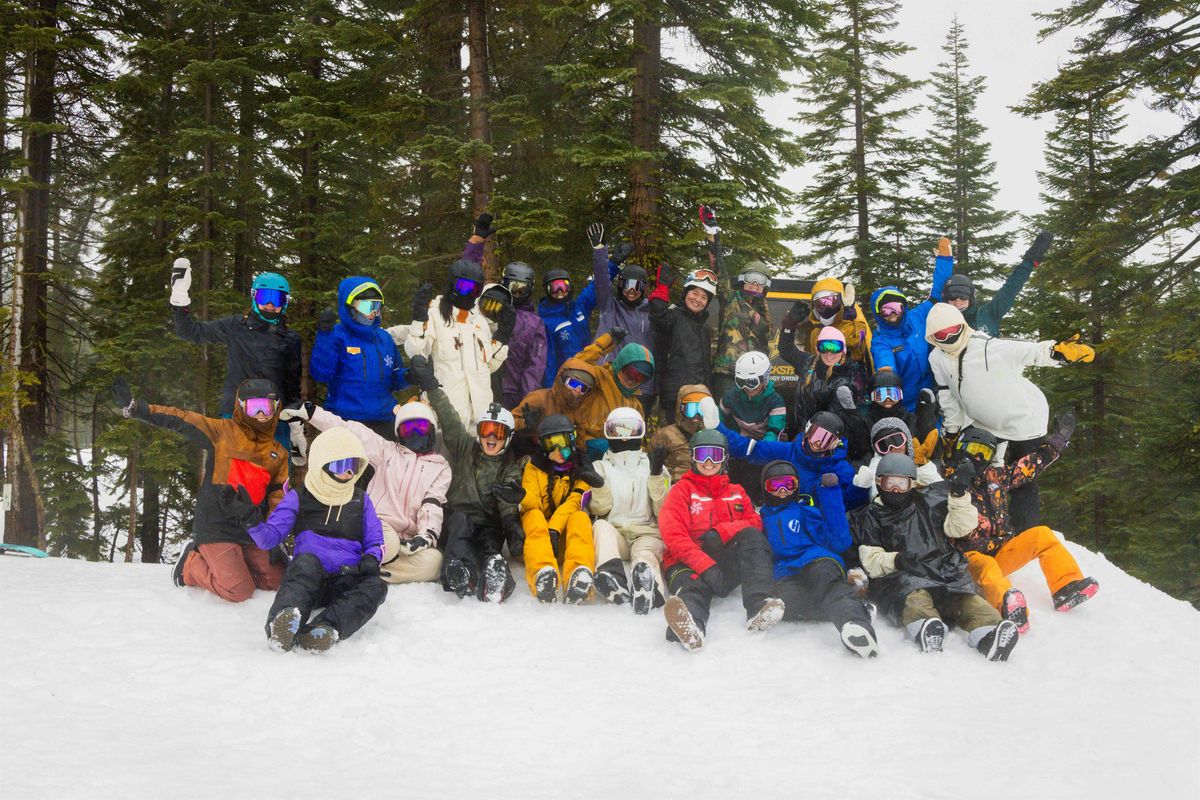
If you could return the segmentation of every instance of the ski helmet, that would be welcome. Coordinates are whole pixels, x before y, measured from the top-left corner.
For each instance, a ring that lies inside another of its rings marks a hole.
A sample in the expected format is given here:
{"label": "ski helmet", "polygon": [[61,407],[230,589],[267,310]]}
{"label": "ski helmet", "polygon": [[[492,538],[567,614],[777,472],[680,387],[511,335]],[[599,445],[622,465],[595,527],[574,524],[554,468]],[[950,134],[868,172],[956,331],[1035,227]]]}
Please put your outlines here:
{"label": "ski helmet", "polygon": [[829,411],[819,411],[811,416],[805,427],[804,434],[804,442],[810,452],[819,454],[832,452],[840,445],[840,441],[844,435],[844,423],[838,415]]}
{"label": "ski helmet", "polygon": [[972,280],[969,276],[962,274],[952,274],[943,285],[941,295],[942,302],[948,302],[952,300],[966,300],[970,304],[974,304],[975,291]]}
{"label": "ski helmet", "polygon": [[[378,327],[381,323],[378,313],[384,300],[381,288],[373,280],[363,278],[363,282],[358,285],[348,294],[345,303],[349,308],[351,319],[361,325],[372,327]],[[367,316],[371,313],[375,316]]]}
{"label": "ski helmet", "polygon": [[[799,475],[795,466],[790,461],[776,460],[768,463],[764,466],[761,475],[761,484],[764,494],[766,505],[781,505],[800,499],[796,494],[799,490]],[[775,497],[774,492],[783,490],[791,488],[791,493],[784,497]],[[807,504],[812,505],[810,496]]]}
{"label": "ski helmet", "polygon": [[[290,301],[290,285],[284,276],[274,272],[264,272],[254,276],[249,293],[252,300],[252,310],[258,317],[271,324],[276,324],[286,311]],[[280,309],[276,312],[264,312],[258,306],[267,304],[275,305]]]}
{"label": "ski helmet", "polygon": [[569,459],[573,453],[576,436],[574,426],[568,418],[562,415],[555,414],[545,417],[538,426],[537,435],[543,452],[549,454],[555,451],[559,452],[564,459]]}
{"label": "ski helmet", "polygon": [[881,370],[874,373],[871,383],[871,388],[893,387],[902,388],[903,384],[901,376],[893,370]]}
{"label": "ski helmet", "polygon": [[718,286],[717,275],[710,269],[704,268],[689,271],[684,284],[685,289],[695,288],[699,288],[708,293],[710,299],[716,295]]}
{"label": "ski helmet", "polygon": [[892,510],[897,510],[903,508],[912,502],[917,478],[916,466],[911,456],[900,453],[889,453],[881,458],[875,470],[875,480],[880,501],[886,507]]}
{"label": "ski helmet", "polygon": [[970,426],[960,432],[954,451],[972,460],[981,471],[991,462],[995,455],[998,447],[998,439],[994,434],[978,426]]}
{"label": "ski helmet", "polygon": [[470,310],[483,291],[485,278],[482,267],[478,263],[465,259],[459,259],[452,264],[449,270],[449,275],[447,295],[452,305],[463,310]]}
{"label": "ski helmet", "polygon": [[611,451],[616,452],[640,450],[642,440],[645,435],[645,422],[641,415],[636,409],[621,407],[613,410],[608,416],[604,424],[604,436],[608,440]]}
{"label": "ski helmet", "polygon": [[[267,378],[247,378],[240,383],[236,392],[233,414],[233,420],[258,432],[273,432],[276,427],[281,406],[280,398],[274,383]],[[270,414],[265,418],[254,416],[260,407],[266,412],[269,408]],[[261,405],[255,401],[270,401]]]}
{"label": "ski helmet", "polygon": [[888,287],[878,292],[874,299],[874,306],[873,310],[876,316],[881,318],[885,316],[884,306],[889,304],[898,303],[902,306],[899,313],[902,317],[908,306],[908,298],[894,287]]}
{"label": "ski helmet", "polygon": [[503,285],[509,289],[515,301],[519,303],[525,300],[531,295],[536,277],[533,268],[525,262],[511,262],[505,267],[502,279]]}
{"label": "ski helmet", "polygon": [[543,281],[543,287],[547,296],[551,297],[551,285],[557,281],[565,281],[567,285],[567,293],[563,301],[571,297],[573,290],[570,274],[564,269],[557,268],[552,269],[547,272]]}
{"label": "ski helmet", "polygon": [[725,436],[715,429],[702,429],[692,436],[689,442],[689,449],[692,461],[694,466],[707,460],[719,464],[723,473],[727,465],[728,442]]}
{"label": "ski helmet", "polygon": [[752,351],[741,354],[735,363],[734,372],[734,381],[738,388],[748,391],[755,391],[770,380],[771,365],[769,357],[764,353],[757,351]]}
{"label": "ski helmet", "polygon": [[[648,272],[642,267],[635,264],[626,264],[621,270],[614,283],[618,299],[627,306],[634,307],[640,304],[645,299],[645,291],[648,284]],[[633,289],[637,290],[639,295],[636,299],[631,301],[625,297],[625,291]]]}
{"label": "ski helmet", "polygon": [[503,453],[511,439],[511,435],[515,428],[515,420],[511,412],[504,408],[498,403],[493,402],[479,415],[476,425],[477,436],[481,439],[489,435],[502,440],[503,445],[499,452]]}
{"label": "ski helmet", "polygon": [[397,405],[394,410],[395,416],[395,428],[399,442],[410,450],[420,454],[425,454],[432,451],[436,441],[436,417],[432,409],[423,402],[412,400],[402,405]]}
{"label": "ski helmet", "polygon": [[513,296],[510,290],[501,284],[487,284],[478,302],[480,312],[491,321],[498,322],[504,314],[504,309],[513,307]]}
{"label": "ski helmet", "polygon": [[744,289],[744,283],[755,283],[763,287],[761,296],[765,296],[768,292],[770,288],[771,282],[767,266],[761,261],[754,260],[747,263],[743,268],[742,273],[738,275],[739,288]]}

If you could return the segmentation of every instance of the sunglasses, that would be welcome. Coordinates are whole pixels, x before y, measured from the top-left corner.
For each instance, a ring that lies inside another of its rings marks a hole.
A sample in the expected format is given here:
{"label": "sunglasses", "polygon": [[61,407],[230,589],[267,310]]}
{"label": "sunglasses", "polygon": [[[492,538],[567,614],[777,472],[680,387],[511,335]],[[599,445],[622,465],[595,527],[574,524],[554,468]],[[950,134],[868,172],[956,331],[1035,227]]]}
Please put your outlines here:
{"label": "sunglasses", "polygon": [[783,475],[766,479],[764,485],[767,492],[772,493],[783,491],[795,492],[799,485],[798,477],[791,475]]}
{"label": "sunglasses", "polygon": [[559,291],[569,292],[571,287],[570,282],[564,279],[554,279],[549,284],[549,290],[551,293]]}
{"label": "sunglasses", "polygon": [[910,491],[913,487],[914,481],[911,477],[903,476],[882,476],[878,479],[878,483],[880,491],[901,493]]}
{"label": "sunglasses", "polygon": [[358,312],[364,316],[368,316],[380,312],[382,305],[382,301],[373,299],[356,300],[352,305]]}
{"label": "sunglasses", "polygon": [[904,432],[896,431],[878,439],[873,443],[873,447],[876,453],[884,455],[894,450],[898,450],[903,451],[907,449],[908,437]]}
{"label": "sunglasses", "polygon": [[685,418],[694,418],[700,415],[700,402],[696,401],[691,401],[689,402],[685,402],[680,405],[680,411]]}
{"label": "sunglasses", "polygon": [[466,278],[457,278],[454,283],[454,293],[465,296],[472,296],[476,295],[481,291],[482,283]]}
{"label": "sunglasses", "polygon": [[500,440],[505,440],[509,434],[509,430],[507,426],[499,422],[491,420],[486,420],[479,423],[477,427],[477,433],[480,438],[489,437],[493,437]]}
{"label": "sunglasses", "polygon": [[253,398],[247,398],[240,401],[245,414],[252,417],[261,413],[265,416],[271,416],[275,413],[276,401],[274,398],[266,397],[257,397]]}
{"label": "sunglasses", "polygon": [[840,437],[836,434],[816,424],[811,424],[805,434],[805,437],[813,449],[820,451],[831,450],[837,447],[840,442]]}
{"label": "sunglasses", "polygon": [[818,342],[817,347],[818,352],[822,354],[837,354],[842,353],[845,349],[845,343],[834,339],[828,339]]}
{"label": "sunglasses", "polygon": [[288,294],[282,290],[266,288],[255,289],[253,297],[255,304],[259,306],[272,305],[278,308],[282,308],[286,306],[288,301]]}
{"label": "sunglasses", "polygon": [[905,307],[904,303],[897,301],[882,303],[880,308],[882,316],[899,315],[903,314]]}
{"label": "sunglasses", "polygon": [[573,376],[564,376],[563,383],[569,390],[585,395],[591,392],[593,387]]}
{"label": "sunglasses", "polygon": [[651,377],[651,373],[647,372],[637,364],[635,363],[627,365],[620,370],[619,374],[626,384],[638,385],[647,381]]}
{"label": "sunglasses", "polygon": [[939,330],[933,333],[934,340],[941,343],[951,343],[957,339],[961,334],[963,330],[963,325],[959,324]]}
{"label": "sunglasses", "polygon": [[360,464],[360,459],[352,457],[333,460],[324,465],[324,469],[331,475],[338,475],[346,473],[354,473],[358,471]]}
{"label": "sunglasses", "polygon": [[635,291],[640,294],[643,293],[646,285],[645,282],[639,279],[627,279],[620,282],[620,289],[622,292]]}
{"label": "sunglasses", "polygon": [[877,387],[871,391],[871,399],[876,402],[881,403],[890,400],[899,402],[903,396],[901,388],[897,387],[888,386],[886,387]]}
{"label": "sunglasses", "polygon": [[422,419],[411,419],[400,422],[397,427],[397,432],[400,437],[423,436],[429,435],[433,428],[433,424],[430,420]]}
{"label": "sunglasses", "polygon": [[622,440],[635,439],[644,437],[645,431],[644,423],[640,422],[616,420],[618,421],[606,422],[604,430],[605,438]]}
{"label": "sunglasses", "polygon": [[969,442],[962,444],[960,449],[972,458],[978,457],[990,462],[995,454],[996,448],[982,442]]}
{"label": "sunglasses", "polygon": [[725,448],[718,446],[698,446],[692,452],[692,458],[695,463],[701,464],[707,461],[714,464],[720,464],[724,462],[726,454]]}

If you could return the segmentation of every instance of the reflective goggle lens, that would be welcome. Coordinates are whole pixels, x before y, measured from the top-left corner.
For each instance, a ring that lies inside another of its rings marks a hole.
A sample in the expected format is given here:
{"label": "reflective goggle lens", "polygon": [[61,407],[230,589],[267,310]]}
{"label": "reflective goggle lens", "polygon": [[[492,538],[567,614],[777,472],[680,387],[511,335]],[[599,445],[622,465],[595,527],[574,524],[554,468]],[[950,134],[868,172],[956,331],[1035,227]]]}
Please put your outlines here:
{"label": "reflective goggle lens", "polygon": [[254,291],[254,302],[259,306],[272,305],[279,309],[287,306],[288,294],[282,290],[265,288],[259,288]]}
{"label": "reflective goggle lens", "polygon": [[816,450],[825,450],[834,449],[840,441],[840,437],[836,434],[816,424],[811,424],[805,435],[812,448]]}
{"label": "reflective goggle lens", "polygon": [[568,434],[562,433],[555,433],[542,438],[541,442],[543,449],[547,452],[551,452],[555,450],[565,451],[569,452],[572,444],[572,439]]}
{"label": "reflective goggle lens", "polygon": [[710,462],[716,464],[721,464],[725,459],[725,449],[719,446],[698,446],[692,452],[692,457],[694,462],[698,463]]}
{"label": "reflective goggle lens", "polygon": [[382,300],[375,300],[367,299],[365,300],[359,300],[354,302],[354,307],[358,312],[364,316],[369,316],[380,311],[382,306]]}
{"label": "reflective goggle lens", "polygon": [[476,281],[466,278],[456,278],[454,285],[454,293],[465,296],[473,296],[478,294],[481,290],[482,284]]}
{"label": "reflective goggle lens", "polygon": [[814,298],[813,302],[817,306],[823,309],[833,309],[840,305],[841,301],[839,295],[831,293]]}
{"label": "reflective goggle lens", "polygon": [[781,491],[795,491],[798,487],[798,477],[791,475],[785,475],[768,478],[765,482],[765,490],[770,493]]}
{"label": "reflective goggle lens", "polygon": [[518,296],[527,294],[532,290],[532,286],[529,282],[517,280],[505,280],[504,284],[514,296]]}
{"label": "reflective goggle lens", "polygon": [[762,383],[762,379],[756,376],[754,377],[735,377],[735,385],[746,390],[754,390]]}
{"label": "reflective goggle lens", "polygon": [[890,386],[886,387],[878,387],[872,390],[871,397],[873,401],[881,403],[889,400],[896,401],[900,401],[903,395],[900,387],[895,387]]}
{"label": "reflective goggle lens", "polygon": [[685,418],[694,418],[700,415],[700,402],[686,402],[681,404],[680,411]]}
{"label": "reflective goggle lens", "polygon": [[402,437],[421,436],[427,435],[431,432],[433,425],[431,421],[424,419],[411,419],[400,422],[397,427],[397,434]]}
{"label": "reflective goggle lens", "polygon": [[981,442],[968,442],[962,445],[962,450],[973,458],[978,457],[986,460],[990,462],[995,453],[995,448]]}
{"label": "reflective goggle lens", "polygon": [[881,312],[883,316],[896,315],[901,315],[905,309],[904,303],[897,301],[883,303],[881,307]]}
{"label": "reflective goggle lens", "polygon": [[585,395],[591,391],[592,387],[586,383],[572,376],[564,376],[564,383],[567,388],[571,390]]}
{"label": "reflective goggle lens", "polygon": [[549,285],[549,290],[552,292],[562,291],[567,292],[570,290],[570,282],[564,279],[557,279],[551,281]]}
{"label": "reflective goggle lens", "polygon": [[246,398],[241,401],[244,412],[249,416],[254,416],[261,413],[266,416],[270,416],[274,414],[276,403],[274,399],[267,397],[258,397],[256,398]]}
{"label": "reflective goggle lens", "polygon": [[896,431],[878,439],[874,443],[874,448],[877,453],[881,455],[887,454],[893,450],[900,450],[902,451],[907,449],[908,437],[902,432]]}
{"label": "reflective goggle lens", "polygon": [[620,285],[622,292],[635,291],[640,294],[644,292],[645,286],[645,282],[638,279],[627,279],[622,281]]}
{"label": "reflective goggle lens", "polygon": [[641,384],[650,378],[650,374],[646,372],[637,364],[628,364],[620,370],[620,374],[627,384]]}
{"label": "reflective goggle lens", "polygon": [[360,465],[359,458],[349,458],[337,459],[327,463],[324,467],[326,471],[332,475],[337,475],[357,472]]}
{"label": "reflective goggle lens", "polygon": [[907,492],[911,490],[914,482],[912,478],[905,476],[881,476],[878,481],[880,490],[888,492]]}
{"label": "reflective goggle lens", "polygon": [[833,339],[823,340],[818,342],[817,347],[818,352],[824,354],[837,354],[844,351],[845,345],[840,341]]}
{"label": "reflective goggle lens", "polygon": [[933,336],[936,341],[946,343],[954,340],[962,333],[963,327],[961,324],[942,329],[934,332]]}
{"label": "reflective goggle lens", "polygon": [[508,427],[497,421],[486,420],[479,423],[477,431],[480,438],[491,436],[497,439],[503,440],[507,438],[509,433]]}
{"label": "reflective goggle lens", "polygon": [[618,420],[611,422],[606,422],[604,432],[606,438],[613,439],[624,440],[642,438],[645,433],[645,428],[643,423],[630,420]]}
{"label": "reflective goggle lens", "polygon": [[969,300],[971,295],[970,289],[956,286],[945,289],[943,293],[943,301],[956,300]]}

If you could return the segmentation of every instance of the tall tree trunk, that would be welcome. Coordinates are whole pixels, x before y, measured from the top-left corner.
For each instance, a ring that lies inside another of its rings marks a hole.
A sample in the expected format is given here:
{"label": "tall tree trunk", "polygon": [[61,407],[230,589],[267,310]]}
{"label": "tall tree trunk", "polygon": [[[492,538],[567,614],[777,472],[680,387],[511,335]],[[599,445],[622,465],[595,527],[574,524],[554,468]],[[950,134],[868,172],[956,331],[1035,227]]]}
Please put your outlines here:
{"label": "tall tree trunk", "polygon": [[[314,274],[317,260],[315,233],[320,187],[320,144],[315,131],[305,130],[302,134],[300,189],[300,203],[297,236],[299,247],[298,276],[309,277]],[[312,91],[316,91],[322,76],[322,62],[320,52],[315,50],[304,58],[305,69],[311,81]],[[304,357],[302,365],[302,394],[306,397],[315,397],[315,386],[308,369],[308,358]],[[307,21],[312,26],[320,25],[321,19],[314,6],[310,11]],[[298,313],[313,313],[314,309],[302,303],[297,309]]]}
{"label": "tall tree trunk", "polygon": [[[254,172],[254,156],[257,108],[254,77],[248,72],[241,77],[238,92],[238,141],[236,158],[237,168],[234,216],[240,226],[234,235],[232,261],[234,288],[245,296],[249,293],[253,270],[251,265],[250,252],[255,236],[256,224],[249,218],[247,198],[253,193],[256,176]],[[249,33],[244,30],[240,39],[242,50],[248,50],[252,42]],[[239,24],[245,26],[243,19]]]}
{"label": "tall tree trunk", "polygon": [[[426,57],[420,68],[419,83],[420,93],[432,101],[424,110],[423,128],[444,128],[457,133],[461,124],[459,104],[462,98],[461,82],[462,78],[461,52],[463,43],[463,20],[464,8],[462,0],[448,0],[431,6],[428,12],[416,21],[420,26],[421,51]],[[448,255],[461,247],[461,230],[450,221],[461,216],[462,198],[457,181],[435,178],[429,163],[439,158],[437,146],[429,146],[422,153],[422,162],[416,171],[416,186],[419,197],[419,206],[412,227],[412,235],[418,246],[418,251],[431,257],[444,253]],[[421,274],[421,280],[431,280],[444,274],[444,263],[431,263]]]}
{"label": "tall tree trunk", "polygon": [[[660,255],[660,240],[658,220],[661,194],[659,167],[652,153],[659,149],[661,122],[661,26],[658,19],[649,22],[642,19],[634,23],[634,40],[633,63],[635,73],[632,86],[631,144],[645,154],[630,165],[630,226],[635,259],[644,263]],[[653,12],[644,11],[646,18]]]}
{"label": "tall tree trunk", "polygon": [[138,498],[138,471],[139,449],[138,443],[135,439],[128,461],[128,474],[129,512],[127,538],[124,550],[124,563],[131,563],[133,559],[134,542],[137,536]]}
{"label": "tall tree trunk", "polygon": [[161,553],[159,549],[160,491],[159,483],[151,474],[147,474],[144,479],[142,489],[142,512],[138,525],[138,536],[141,546],[141,562],[146,563],[158,563],[161,559]]}
{"label": "tall tree trunk", "polygon": [[870,238],[865,147],[865,108],[862,88],[864,67],[861,52],[860,9],[858,0],[850,0],[850,14],[852,23],[853,63],[850,68],[853,83],[855,139],[854,162],[857,228],[856,237],[856,252],[859,258],[866,256],[866,248]]}
{"label": "tall tree trunk", "polygon": [[[200,317],[204,320],[210,319],[209,300],[216,243],[213,218],[215,207],[213,184],[215,177],[215,142],[211,133],[214,123],[217,87],[212,80],[205,80],[203,96],[203,118],[207,135],[204,143],[202,157],[202,200],[200,289],[201,297]],[[200,412],[207,414],[207,405],[209,370],[209,348],[204,345],[201,349],[200,376]],[[210,13],[207,23],[207,42],[206,57],[209,62],[216,60],[216,25]]]}
{"label": "tall tree trunk", "polygon": [[[473,213],[477,216],[487,210],[493,190],[493,179],[490,147],[491,137],[488,109],[490,91],[488,67],[486,0],[468,0],[468,29],[469,59],[468,72],[470,107],[470,139],[487,147],[485,152],[482,147],[476,153],[471,163],[472,177]],[[495,279],[494,244],[490,238],[485,245],[483,267],[489,279]]]}

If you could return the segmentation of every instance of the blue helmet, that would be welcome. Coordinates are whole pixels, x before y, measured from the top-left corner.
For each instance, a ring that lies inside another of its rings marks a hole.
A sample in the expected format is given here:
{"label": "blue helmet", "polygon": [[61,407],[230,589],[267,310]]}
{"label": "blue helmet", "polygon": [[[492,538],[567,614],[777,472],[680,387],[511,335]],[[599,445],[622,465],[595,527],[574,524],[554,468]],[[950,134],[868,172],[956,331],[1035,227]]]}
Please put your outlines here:
{"label": "blue helmet", "polygon": [[[265,321],[274,324],[285,313],[290,302],[290,285],[286,278],[276,272],[264,272],[257,274],[254,278],[249,292],[252,302],[252,309],[256,315]],[[276,314],[263,313],[259,308],[259,303],[256,295],[259,290],[270,290],[282,292],[284,296],[280,309]]]}

